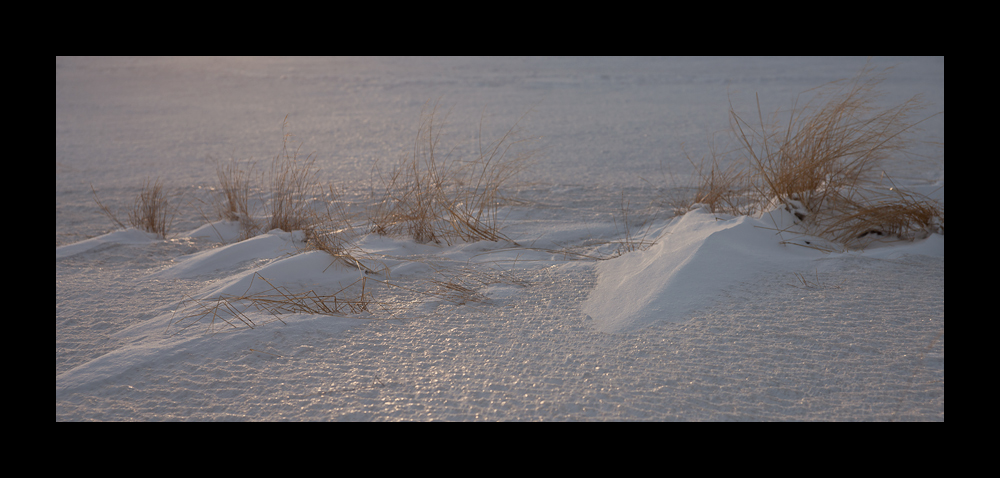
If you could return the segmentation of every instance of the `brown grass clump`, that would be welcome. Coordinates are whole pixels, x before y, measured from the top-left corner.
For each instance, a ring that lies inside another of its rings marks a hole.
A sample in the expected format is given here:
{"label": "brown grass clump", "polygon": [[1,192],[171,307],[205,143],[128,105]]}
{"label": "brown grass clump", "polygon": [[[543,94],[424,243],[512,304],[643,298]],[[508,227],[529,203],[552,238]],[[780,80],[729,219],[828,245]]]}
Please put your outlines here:
{"label": "brown grass clump", "polygon": [[881,107],[875,103],[882,94],[877,90],[889,69],[877,72],[867,64],[854,79],[837,81],[811,91],[816,95],[802,107],[796,102],[787,114],[787,123],[782,125],[777,112],[766,123],[758,100],[756,118],[748,119],[730,107],[731,132],[738,148],[719,154],[713,149],[711,163],[706,173],[704,163],[698,167],[702,182],[692,202],[706,204],[711,211],[739,215],[758,215],[782,203],[800,219],[809,232],[852,246],[869,234],[909,238],[943,230],[943,209],[931,200],[893,187],[887,195],[881,167],[884,160],[907,149],[911,142],[909,135],[925,118],[915,121],[912,116],[921,106],[917,96],[895,106]]}
{"label": "brown grass clump", "polygon": [[[136,196],[131,209],[127,210],[127,221],[133,228],[156,234],[162,238],[166,238],[173,221],[173,213],[161,183],[157,180],[150,182],[147,178]],[[125,229],[126,227],[119,217],[100,201],[95,190],[91,187],[95,200],[102,212],[120,228]]]}
{"label": "brown grass clump", "polygon": [[147,180],[143,185],[140,192],[136,197],[133,208],[128,213],[129,221],[133,226],[158,235],[165,239],[172,222],[173,214],[169,210],[168,200],[159,181],[151,183]]}
{"label": "brown grass clump", "polygon": [[[486,144],[482,142],[482,119],[478,152],[471,160],[459,160],[448,154],[441,155],[439,145],[442,121],[436,105],[422,112],[411,152],[389,171],[384,171],[376,164],[373,168],[370,202],[365,207],[369,233],[408,235],[419,243],[508,239],[500,233],[503,220],[498,211],[510,201],[503,193],[527,166],[533,153],[517,147],[527,140],[519,136],[518,120],[497,140]],[[241,221],[241,240],[274,228],[286,231],[303,230],[312,246],[370,272],[378,268],[364,266],[354,253],[349,253],[351,240],[340,235],[352,235],[354,230],[332,186],[328,188],[330,200],[320,201],[322,189],[316,181],[315,154],[300,158],[300,148],[289,148],[286,117],[282,127],[282,147],[266,173],[254,177],[252,163],[247,170],[234,160],[217,168],[220,196],[216,207],[220,218]],[[249,206],[255,190],[260,197],[264,219],[259,221]]]}
{"label": "brown grass clump", "polygon": [[[286,132],[287,124],[287,114],[282,124],[282,144],[280,152],[272,159],[270,168],[265,172],[256,172],[256,163],[240,161],[234,158],[227,163],[217,165],[218,189],[219,193],[215,203],[218,218],[240,222],[240,240],[246,239],[273,229],[280,229],[287,232],[309,228],[314,217],[314,208],[318,196],[322,189],[316,180],[315,155],[311,153],[304,158],[299,157],[301,145],[292,150],[288,143],[291,133]],[[259,204],[259,209],[250,205]]]}
{"label": "brown grass clump", "polygon": [[422,112],[412,152],[390,171],[384,172],[376,165],[373,171],[372,200],[367,212],[371,231],[381,234],[406,234],[419,243],[488,240],[492,241],[509,240],[499,232],[503,221],[498,210],[509,202],[502,193],[528,165],[534,152],[514,148],[527,140],[519,137],[518,121],[499,139],[486,145],[482,144],[482,122],[480,122],[480,141],[477,155],[470,160],[462,161],[452,158],[450,152],[441,156],[439,145],[441,126],[437,119],[437,104],[428,112]]}
{"label": "brown grass clump", "polygon": [[313,153],[302,159],[298,159],[301,145],[293,150],[289,150],[287,142],[292,133],[286,133],[287,115],[282,126],[282,150],[272,161],[268,179],[268,187],[270,195],[264,206],[268,218],[268,229],[280,229],[287,232],[304,229],[309,223],[311,216],[311,205],[320,189],[315,177],[317,172],[313,168],[316,157]]}
{"label": "brown grass clump", "polygon": [[811,222],[822,234],[836,241],[852,247],[861,247],[873,241],[885,238],[915,239],[925,237],[931,233],[944,233],[944,209],[938,202],[916,193],[904,191],[892,186],[886,191],[868,190],[863,192],[864,197],[847,200],[840,198],[832,202],[831,211],[816,218]]}
{"label": "brown grass clump", "polygon": [[[310,153],[303,159],[298,158],[301,145],[292,150],[287,143],[292,134],[286,133],[287,115],[282,126],[282,147],[280,153],[275,156],[267,173],[253,174],[255,164],[250,162],[246,168],[237,159],[217,168],[220,196],[216,206],[220,218],[239,221],[241,226],[241,241],[267,230],[280,229],[287,232],[302,230],[305,234],[309,248],[325,252],[348,267],[357,268],[366,273],[378,273],[386,267],[369,260],[359,260],[366,255],[355,243],[357,235],[339,195],[331,184],[325,198],[321,197],[322,188],[316,180],[315,155]],[[258,195],[264,218],[259,220],[249,205],[254,194]]]}
{"label": "brown grass clump", "polygon": [[216,204],[217,213],[220,218],[240,223],[240,239],[247,239],[260,233],[262,228],[256,219],[253,211],[250,206],[252,181],[255,165],[249,162],[245,168],[235,159],[226,164],[217,165],[217,175],[221,197]]}

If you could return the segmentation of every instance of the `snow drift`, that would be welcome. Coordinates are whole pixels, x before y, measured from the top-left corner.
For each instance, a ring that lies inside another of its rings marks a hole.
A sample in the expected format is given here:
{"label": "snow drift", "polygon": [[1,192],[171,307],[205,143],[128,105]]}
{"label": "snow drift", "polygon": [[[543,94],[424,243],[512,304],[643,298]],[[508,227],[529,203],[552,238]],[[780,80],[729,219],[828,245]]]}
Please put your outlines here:
{"label": "snow drift", "polygon": [[[811,270],[811,263],[830,254],[822,240],[789,232],[794,226],[790,214],[780,209],[764,214],[763,218],[737,217],[714,214],[701,207],[676,218],[664,228],[652,246],[643,251],[635,251],[598,265],[598,284],[584,305],[584,311],[595,323],[597,329],[606,332],[629,332],[659,321],[679,322],[691,318],[693,311],[711,304],[722,296],[727,287],[753,280],[757,275]],[[943,255],[943,236],[933,235],[929,245],[915,251],[928,255]]]}

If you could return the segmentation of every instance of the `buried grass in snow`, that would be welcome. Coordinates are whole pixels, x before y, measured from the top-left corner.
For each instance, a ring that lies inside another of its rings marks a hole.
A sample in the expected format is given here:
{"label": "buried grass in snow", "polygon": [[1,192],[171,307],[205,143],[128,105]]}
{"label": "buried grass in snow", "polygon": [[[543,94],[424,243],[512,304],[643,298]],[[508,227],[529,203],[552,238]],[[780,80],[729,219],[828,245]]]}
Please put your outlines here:
{"label": "buried grass in snow", "polygon": [[[408,285],[377,279],[362,273],[359,279],[331,293],[318,293],[314,290],[295,292],[283,286],[277,286],[257,272],[253,273],[250,283],[243,294],[197,299],[188,297],[184,304],[192,304],[194,311],[171,321],[171,326],[181,327],[174,335],[200,323],[210,330],[221,324],[233,329],[251,329],[275,321],[284,323],[281,317],[287,314],[301,314],[374,319],[377,312],[394,312],[405,310],[416,301],[434,300],[459,305],[487,302],[487,297],[479,292],[480,288],[498,284],[526,287],[528,283],[512,277],[505,271],[437,268],[431,265],[439,278],[419,279]],[[268,285],[266,289],[251,293],[254,283],[259,280]],[[395,297],[389,290],[399,292]]]}
{"label": "buried grass in snow", "polygon": [[[301,292],[294,292],[283,286],[276,286],[255,271],[246,292],[238,296],[223,295],[218,297],[201,299],[188,298],[188,302],[196,305],[196,311],[176,320],[171,324],[181,326],[181,331],[209,319],[207,325],[211,330],[216,324],[216,320],[233,328],[253,328],[271,321],[282,321],[280,315],[298,313],[316,315],[341,316],[371,312],[380,304],[373,297],[367,278],[363,276],[356,281],[331,294],[319,294],[312,290]],[[249,293],[254,283],[258,279],[266,283],[270,288],[261,292]],[[270,320],[256,321],[247,312],[263,312],[270,316]]]}

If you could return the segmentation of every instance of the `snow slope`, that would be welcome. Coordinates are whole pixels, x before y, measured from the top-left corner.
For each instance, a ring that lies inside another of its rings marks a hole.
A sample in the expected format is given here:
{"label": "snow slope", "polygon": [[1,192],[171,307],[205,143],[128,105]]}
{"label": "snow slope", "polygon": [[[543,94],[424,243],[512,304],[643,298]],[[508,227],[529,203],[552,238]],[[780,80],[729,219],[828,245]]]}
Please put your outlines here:
{"label": "snow slope", "polygon": [[[695,209],[673,221],[655,240],[648,250],[631,252],[617,259],[600,263],[597,267],[600,281],[583,306],[583,311],[596,321],[598,330],[609,332],[631,331],[659,321],[679,322],[689,319],[692,312],[713,302],[723,290],[737,284],[754,281],[764,274],[789,273],[807,274],[817,261],[831,254],[820,246],[822,239],[801,235],[789,237],[794,223],[790,213],[782,209],[771,211],[761,218],[720,216],[703,209]],[[935,234],[915,245],[894,244],[892,255],[911,252],[944,258],[944,236]],[[879,248],[874,248],[876,257],[886,253]]]}
{"label": "snow slope", "polygon": [[[691,141],[717,126],[718,96],[730,89],[763,91],[762,98],[778,98],[857,71],[865,59],[585,59],[260,59],[111,59],[57,58],[57,420],[711,420],[944,420],[944,237],[874,245],[862,251],[832,252],[813,247],[818,239],[790,233],[778,210],[761,218],[720,216],[698,208],[672,219],[662,204],[664,187],[649,184],[663,165],[684,177],[686,161],[675,143]],[[321,170],[335,178],[362,174],[371,159],[399,153],[414,125],[386,121],[444,92],[467,104],[456,108],[449,120],[458,126],[477,123],[483,104],[499,105],[496,115],[507,121],[534,104],[533,132],[545,137],[548,153],[535,167],[535,182],[517,193],[525,202],[508,213],[504,233],[514,241],[419,245],[408,238],[361,236],[357,246],[391,270],[389,276],[367,275],[378,306],[354,315],[272,314],[246,307],[246,322],[192,315],[211,298],[269,291],[274,286],[324,295],[356,283],[364,273],[305,246],[302,234],[276,230],[239,242],[237,226],[189,211],[166,240],[134,230],[113,231],[92,203],[91,182],[105,203],[128,203],[136,176],[158,175],[185,197],[207,198],[215,173],[207,154],[228,155],[216,137],[234,137],[266,157],[274,143],[257,141],[258,124],[289,108],[302,137],[321,151]],[[943,110],[943,59],[905,57],[890,80],[890,97],[923,91]],[[612,258],[621,225],[614,220],[623,190],[638,205],[635,221],[647,221],[653,246]],[[909,159],[896,162],[894,179],[943,199],[943,162]],[[924,139],[943,141],[943,119],[930,122]],[[449,280],[464,290],[441,288]]]}

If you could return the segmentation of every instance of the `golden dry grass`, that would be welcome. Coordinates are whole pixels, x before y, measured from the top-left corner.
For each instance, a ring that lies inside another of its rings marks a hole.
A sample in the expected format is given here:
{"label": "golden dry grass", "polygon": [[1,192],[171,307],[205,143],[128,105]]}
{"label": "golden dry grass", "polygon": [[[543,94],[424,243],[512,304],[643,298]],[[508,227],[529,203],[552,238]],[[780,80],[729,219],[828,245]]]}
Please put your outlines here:
{"label": "golden dry grass", "polygon": [[[529,164],[534,151],[521,148],[527,140],[520,136],[519,119],[497,140],[484,144],[480,121],[478,152],[471,159],[461,160],[440,152],[439,141],[447,113],[439,114],[436,104],[426,106],[421,113],[411,151],[390,170],[384,172],[378,163],[373,166],[370,198],[364,207],[368,231],[384,235],[406,235],[421,243],[508,239],[500,232],[503,221],[499,211],[510,201],[503,192],[517,182],[518,176]],[[352,239],[338,236],[355,232],[331,185],[326,188],[328,200],[320,200],[323,189],[316,180],[315,154],[300,158],[300,147],[290,148],[286,117],[282,125],[282,146],[267,172],[254,176],[254,165],[233,160],[217,167],[220,194],[216,207],[220,218],[241,221],[241,240],[271,229],[304,230],[314,247],[337,257],[344,256]],[[255,193],[259,196],[264,218],[259,220],[249,206]]]}
{"label": "golden dry grass", "polygon": [[797,215],[809,233],[831,239],[851,247],[863,246],[861,239],[870,234],[903,238],[909,238],[943,231],[943,208],[928,198],[884,186],[882,166],[886,159],[905,152],[912,144],[911,134],[924,119],[914,119],[914,114],[922,107],[918,96],[894,106],[881,106],[877,101],[882,94],[878,88],[890,69],[879,71],[867,64],[854,79],[836,81],[806,92],[813,94],[812,99],[800,107],[797,100],[789,112],[764,115],[758,99],[756,117],[741,116],[730,103],[731,138],[738,145],[735,149],[719,153],[713,147],[710,160],[696,165],[701,181],[692,202],[707,205],[711,211],[737,215],[757,215],[783,204]]}
{"label": "golden dry grass", "polygon": [[878,240],[893,238],[904,239],[913,239],[926,237],[930,233],[944,233],[944,209],[938,202],[920,194],[902,190],[894,185],[881,189],[871,188],[858,192],[852,198],[844,198],[838,195],[829,202],[828,210],[809,221],[811,226],[823,235],[847,246],[859,248]]}
{"label": "golden dry grass", "polygon": [[[136,229],[157,234],[162,238],[166,238],[173,221],[174,213],[162,185],[158,179],[153,181],[146,179],[134,199],[132,207],[126,211],[127,221],[130,226]],[[125,229],[126,225],[117,214],[99,200],[95,189],[91,186],[95,200],[102,212],[118,227]]]}
{"label": "golden dry grass", "polygon": [[499,214],[502,207],[508,203],[503,190],[515,183],[519,174],[528,166],[535,151],[521,148],[528,139],[520,137],[519,120],[498,139],[484,145],[482,141],[482,124],[480,122],[478,151],[472,159],[463,161],[452,157],[449,152],[442,155],[439,143],[443,120],[439,118],[436,104],[422,112],[411,152],[389,171],[384,171],[376,164],[372,173],[371,201],[367,210],[370,231],[383,235],[404,234],[421,243],[490,240],[508,240],[500,231],[503,221]]}
{"label": "golden dry grass", "polygon": [[266,171],[256,171],[256,163],[233,158],[227,163],[220,163],[217,167],[218,193],[214,203],[219,218],[240,223],[240,241],[269,230],[278,229],[288,232],[308,229],[315,216],[314,212],[318,197],[323,190],[316,179],[315,154],[309,154],[300,159],[301,145],[291,149],[288,141],[293,135],[287,131],[287,114],[282,123],[282,142],[280,151],[272,158],[270,166]]}

